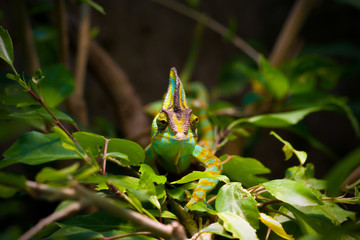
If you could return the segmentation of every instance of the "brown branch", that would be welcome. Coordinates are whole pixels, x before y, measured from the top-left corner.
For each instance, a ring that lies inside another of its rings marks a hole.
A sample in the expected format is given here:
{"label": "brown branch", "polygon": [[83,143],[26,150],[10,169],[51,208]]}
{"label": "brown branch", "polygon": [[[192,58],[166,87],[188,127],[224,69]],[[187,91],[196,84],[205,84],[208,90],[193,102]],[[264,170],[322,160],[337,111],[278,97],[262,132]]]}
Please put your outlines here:
{"label": "brown branch", "polygon": [[[89,62],[92,68],[98,77],[98,78],[114,102],[116,115],[120,119],[122,128],[127,138],[141,134],[145,129],[149,129],[149,122],[142,109],[141,101],[139,97],[136,93],[123,69],[115,62],[103,48],[94,41],[91,41],[89,51]],[[146,138],[143,138],[137,142],[144,146],[150,141]]]}
{"label": "brown branch", "polygon": [[275,66],[279,66],[286,58],[294,44],[296,40],[300,30],[309,14],[311,10],[319,0],[297,0],[293,6],[287,18],[277,39],[274,47],[270,55],[269,59],[271,63]]}
{"label": "brown branch", "polygon": [[[150,232],[155,236],[161,237],[172,240],[183,240],[187,239],[183,226],[178,223],[179,222],[174,221],[170,224],[166,225],[153,220],[139,213],[129,209],[120,207],[115,203],[109,199],[102,197],[78,184],[74,183],[74,187],[60,188],[51,187],[46,185],[27,180],[25,183],[25,190],[33,196],[50,201],[69,199],[76,200],[83,200],[85,205],[94,205],[109,212],[110,213],[123,219],[131,222],[139,228]],[[11,185],[13,182],[5,182],[7,186],[19,187],[14,184],[15,186]]]}
{"label": "brown branch", "polygon": [[85,82],[86,70],[88,59],[88,51],[90,39],[89,35],[90,27],[90,8],[89,4],[82,4],[80,8],[80,24],[78,29],[77,40],[77,52],[75,68],[74,72],[75,78],[75,87],[74,91],[68,100],[68,108],[70,112],[77,120],[84,125],[88,125],[89,123],[86,102],[84,98],[84,90]]}
{"label": "brown branch", "polygon": [[[214,31],[222,36],[227,36],[230,30],[220,23],[212,19],[204,14],[197,11],[184,5],[179,2],[172,0],[152,0],[152,1],[169,8],[177,12],[195,20],[199,22],[203,21],[206,26],[210,29]],[[230,41],[234,44],[233,45],[240,49],[257,63],[259,62],[259,55],[257,51],[248,44],[241,38],[235,35]]]}
{"label": "brown branch", "polygon": [[104,155],[102,161],[102,165],[101,174],[104,175],[106,174],[106,160],[105,156],[107,153],[108,146],[109,140],[110,139],[105,139],[104,153],[103,153]]}
{"label": "brown branch", "polygon": [[68,68],[66,69],[70,69],[69,45],[68,29],[67,25],[66,12],[66,5],[65,0],[56,0],[55,2],[58,30],[59,49],[60,61]]}
{"label": "brown branch", "polygon": [[36,225],[31,228],[20,237],[19,240],[27,240],[29,239],[46,226],[53,222],[54,222],[63,218],[70,215],[72,213],[78,211],[82,208],[84,207],[84,206],[83,202],[77,201],[79,202],[75,202],[60,210],[51,214],[48,216],[40,220]]}

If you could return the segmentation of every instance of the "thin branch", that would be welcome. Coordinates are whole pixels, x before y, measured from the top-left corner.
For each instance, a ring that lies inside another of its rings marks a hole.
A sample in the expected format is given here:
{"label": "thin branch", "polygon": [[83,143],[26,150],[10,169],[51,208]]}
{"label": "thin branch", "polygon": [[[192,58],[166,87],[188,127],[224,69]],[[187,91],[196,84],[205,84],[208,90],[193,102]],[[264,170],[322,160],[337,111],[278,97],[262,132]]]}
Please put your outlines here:
{"label": "thin branch", "polygon": [[108,145],[109,141],[109,139],[105,139],[104,153],[103,153],[104,155],[102,161],[102,165],[101,174],[104,175],[106,174],[106,159],[105,155],[107,154]]}
{"label": "thin branch", "polygon": [[[112,201],[110,199],[104,198],[78,184],[74,183],[74,188],[58,188],[50,187],[46,185],[27,180],[25,183],[27,192],[34,196],[51,201],[68,199],[79,200],[84,200],[86,205],[95,205],[100,208],[105,210],[114,215],[131,222],[139,228],[152,233],[156,236],[172,240],[183,240],[187,239],[183,226],[178,223],[179,222],[174,221],[170,224],[166,225],[153,220],[141,214],[129,209],[120,207]],[[12,182],[5,182],[6,185],[16,187],[16,184],[12,185]]]}
{"label": "thin branch", "polygon": [[[149,129],[149,123],[147,118],[142,109],[141,101],[131,84],[129,79],[125,72],[111,57],[103,48],[94,41],[91,41],[89,49],[89,63],[97,76],[99,81],[104,87],[114,102],[115,112],[121,123],[122,129],[127,137],[135,136],[142,133],[145,129]],[[150,141],[146,138],[143,138],[137,142],[144,146]]]}
{"label": "thin branch", "polygon": [[319,0],[297,0],[293,6],[289,14],[277,39],[274,47],[270,55],[269,60],[273,65],[278,66],[284,61],[292,48],[298,35],[300,30],[313,7]]}
{"label": "thin branch", "polygon": [[[152,1],[169,8],[177,12],[186,16],[199,22],[204,21],[204,24],[210,29],[214,31],[222,36],[227,36],[230,31],[229,29],[220,23],[212,19],[204,14],[197,11],[184,5],[179,2],[172,0],[152,0]],[[257,63],[259,62],[259,53],[241,38],[235,35],[230,41],[232,42],[234,46],[238,47],[240,49]]]}
{"label": "thin branch", "polygon": [[82,208],[84,207],[84,203],[79,201],[75,202],[60,210],[51,214],[48,216],[40,220],[36,225],[31,228],[20,237],[19,240],[27,240],[29,239],[46,226],[53,222],[54,222],[63,218],[69,215],[74,212],[78,211]]}
{"label": "thin branch", "polygon": [[122,238],[130,236],[145,235],[152,235],[152,233],[150,232],[134,232],[132,233],[122,234],[120,235],[108,237],[103,237],[100,239],[105,240],[111,240],[115,239]]}
{"label": "thin branch", "polygon": [[59,48],[60,60],[69,70],[70,66],[69,47],[69,42],[68,31],[66,15],[66,5],[65,0],[56,0],[55,3],[57,19],[58,30]]}
{"label": "thin branch", "polygon": [[262,208],[265,210],[270,212],[274,212],[278,214],[282,215],[286,217],[292,221],[296,223],[297,223],[297,220],[294,218],[284,213],[277,210],[266,208]]}
{"label": "thin branch", "polygon": [[88,51],[90,40],[89,34],[90,28],[90,4],[82,4],[80,8],[80,24],[78,29],[77,40],[77,52],[75,68],[74,72],[75,80],[75,90],[69,98],[68,103],[69,110],[75,118],[79,120],[83,125],[88,125],[89,123],[86,102],[84,98],[84,91],[86,71],[88,59]]}

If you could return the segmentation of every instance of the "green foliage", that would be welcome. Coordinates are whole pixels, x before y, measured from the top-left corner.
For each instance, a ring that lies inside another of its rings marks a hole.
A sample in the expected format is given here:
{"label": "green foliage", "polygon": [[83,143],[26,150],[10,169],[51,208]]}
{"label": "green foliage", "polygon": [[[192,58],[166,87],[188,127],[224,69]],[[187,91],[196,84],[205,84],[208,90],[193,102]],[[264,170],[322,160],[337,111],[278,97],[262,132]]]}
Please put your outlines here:
{"label": "green foliage", "polygon": [[[212,106],[207,106],[207,90],[197,83],[189,83],[188,87],[194,93],[193,101],[202,100],[206,106],[196,110],[206,110],[206,120],[212,121],[215,135],[214,153],[231,141],[242,140],[252,142],[259,129],[270,128],[270,133],[284,145],[282,149],[288,161],[294,154],[300,163],[285,170],[285,178],[270,180],[262,176],[272,171],[258,160],[250,157],[225,154],[221,156],[223,175],[213,175],[208,172],[193,171],[172,182],[167,181],[173,176],[162,175],[145,163],[145,153],[141,146],[130,140],[118,138],[110,138],[88,131],[70,132],[60,121],[75,126],[75,120],[61,110],[61,105],[70,95],[74,89],[74,78],[63,64],[50,64],[30,76],[20,75],[14,68],[14,53],[11,39],[7,31],[0,27],[0,56],[11,68],[13,72],[6,75],[10,81],[0,96],[0,117],[5,120],[19,120],[42,131],[26,131],[2,154],[3,158],[0,163],[0,197],[9,200],[28,194],[51,201],[56,200],[60,202],[54,212],[55,216],[78,203],[82,206],[82,213],[68,213],[66,220],[55,219],[33,237],[37,239],[105,239],[117,236],[140,239],[155,239],[144,233],[135,237],[130,235],[145,227],[130,221],[118,212],[123,211],[153,225],[179,220],[189,224],[204,223],[208,224],[197,230],[198,234],[213,233],[216,239],[264,239],[268,228],[275,233],[270,239],[341,239],[355,239],[359,236],[358,215],[348,206],[360,204],[359,181],[343,185],[348,176],[360,163],[360,150],[356,149],[339,162],[328,174],[325,179],[316,179],[314,171],[316,164],[305,164],[308,156],[305,151],[296,150],[291,143],[273,131],[279,128],[292,131],[319,148],[327,151],[327,147],[308,132],[303,131],[303,121],[307,116],[320,111],[340,112],[348,118],[356,134],[360,133],[358,121],[348,105],[347,100],[330,92],[341,79],[344,69],[332,59],[317,55],[306,55],[284,63],[280,68],[274,66],[262,55],[258,67],[237,58],[222,69],[220,82],[213,92]],[[185,205],[196,185],[193,181],[203,178],[219,179],[218,187],[212,193],[212,201],[198,203],[188,208],[195,214],[189,214],[179,206]],[[33,176],[26,178],[27,174],[12,174],[7,167],[15,164],[38,165]],[[217,99],[241,93],[248,84],[252,89],[244,95],[243,102],[240,107]],[[15,227],[2,231],[0,238],[18,238],[23,230]],[[88,4],[104,15],[104,9],[92,0],[82,0],[78,2]],[[161,103],[157,102],[146,109],[152,115],[156,113]],[[239,114],[239,108],[256,109],[249,115]],[[200,1],[188,0],[188,4],[196,8]],[[5,216],[4,207],[0,206],[0,217]],[[89,215],[88,206],[98,206]],[[350,1],[339,1],[350,4],[357,5]],[[230,39],[235,32],[229,32]],[[59,164],[58,160],[67,160]]]}

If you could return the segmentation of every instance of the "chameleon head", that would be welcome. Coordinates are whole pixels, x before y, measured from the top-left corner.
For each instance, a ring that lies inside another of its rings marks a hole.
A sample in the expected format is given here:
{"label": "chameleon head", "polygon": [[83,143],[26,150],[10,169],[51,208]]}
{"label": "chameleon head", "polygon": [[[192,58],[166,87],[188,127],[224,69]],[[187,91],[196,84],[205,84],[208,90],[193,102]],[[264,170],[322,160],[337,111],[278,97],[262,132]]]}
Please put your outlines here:
{"label": "chameleon head", "polygon": [[196,126],[199,120],[198,117],[192,114],[192,110],[188,108],[186,101],[185,91],[184,90],[182,84],[175,68],[173,67],[170,72],[169,85],[163,104],[162,109],[156,119],[156,123],[159,130],[165,130],[168,126],[171,131],[171,137],[176,140],[185,140],[189,138],[189,129],[193,136],[197,140],[197,133]]}

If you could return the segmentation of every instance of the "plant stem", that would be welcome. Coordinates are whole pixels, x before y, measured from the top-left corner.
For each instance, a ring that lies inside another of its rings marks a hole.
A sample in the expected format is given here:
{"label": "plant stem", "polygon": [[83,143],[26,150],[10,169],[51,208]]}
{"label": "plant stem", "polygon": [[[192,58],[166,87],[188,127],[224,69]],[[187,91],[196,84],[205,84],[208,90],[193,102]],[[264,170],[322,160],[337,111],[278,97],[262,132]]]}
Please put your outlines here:
{"label": "plant stem", "polygon": [[106,160],[105,156],[107,153],[107,152],[108,147],[109,139],[105,139],[104,153],[103,153],[104,155],[102,161],[102,168],[101,172],[103,176],[104,175],[106,174]]}
{"label": "plant stem", "polygon": [[278,214],[282,215],[288,218],[292,221],[296,223],[297,223],[297,220],[294,218],[284,213],[277,210],[266,208],[262,208],[265,210],[270,212],[274,212]]}
{"label": "plant stem", "polygon": [[[204,14],[197,11],[184,5],[179,2],[172,0],[152,0],[152,1],[169,8],[177,12],[195,20],[199,22],[203,21],[206,26],[217,33],[224,37],[227,36],[230,30],[220,23],[212,19]],[[259,63],[259,53],[241,38],[235,35],[230,41],[232,42],[234,46],[238,47],[240,49],[257,63]]]}
{"label": "plant stem", "polygon": [[[150,232],[155,236],[173,240],[186,240],[187,238],[183,226],[178,223],[179,222],[174,221],[170,224],[166,225],[153,220],[141,214],[129,209],[120,207],[112,201],[106,198],[102,197],[80,185],[76,183],[73,184],[73,188],[65,187],[67,188],[58,188],[52,187],[32,181],[26,180],[25,185],[25,189],[30,195],[51,201],[69,199],[78,200],[84,200],[84,204],[89,205],[94,205],[105,210],[114,215],[131,222],[137,226],[137,227]],[[11,186],[12,182],[6,182],[7,186],[10,186],[18,188],[15,183]]]}
{"label": "plant stem", "polygon": [[58,211],[53,213],[46,217],[40,220],[36,225],[31,228],[20,237],[19,240],[27,240],[29,239],[46,226],[53,222],[54,222],[65,217],[74,212],[78,211],[84,207],[84,203],[80,201],[77,201]]}
{"label": "plant stem", "polygon": [[286,58],[289,53],[290,49],[292,48],[300,30],[304,23],[312,8],[318,0],[297,0],[293,6],[289,15],[283,26],[281,31],[277,39],[269,58],[270,62],[275,66],[279,66]]}

